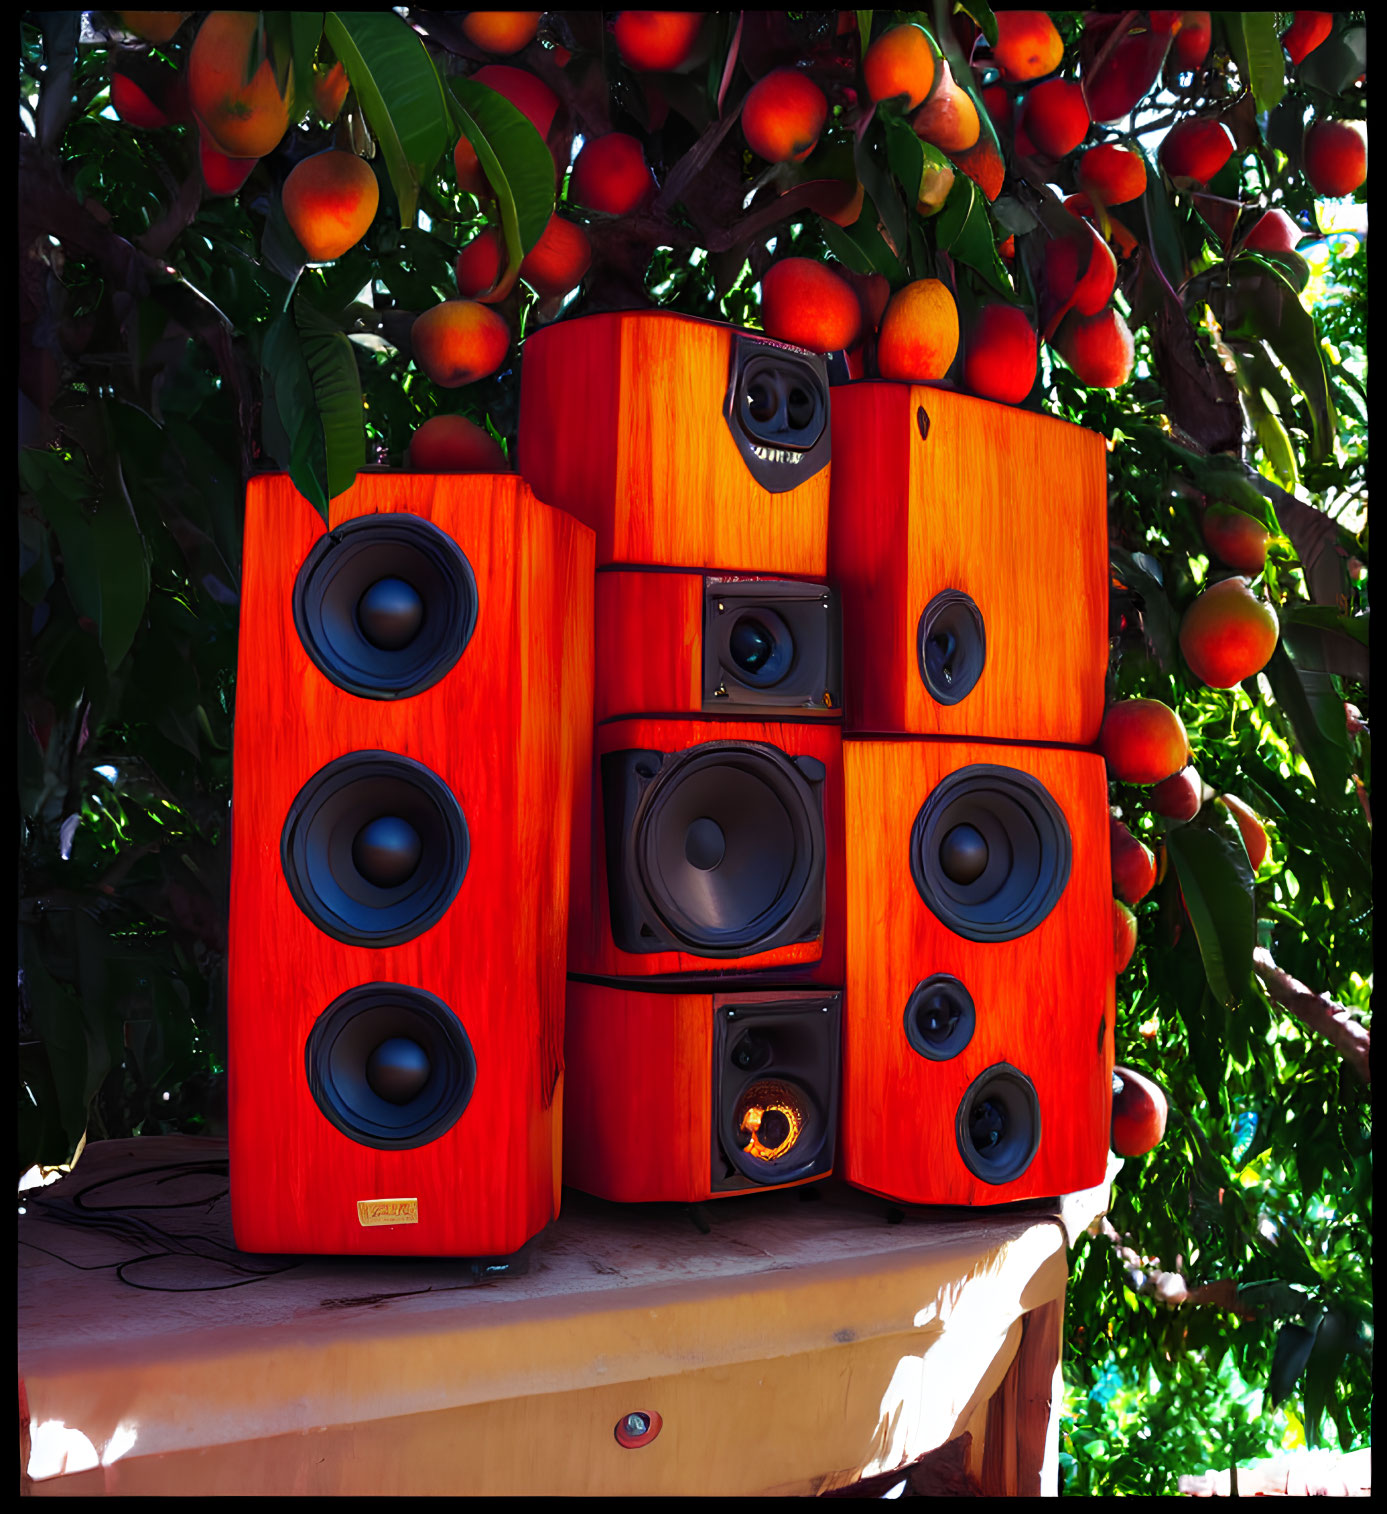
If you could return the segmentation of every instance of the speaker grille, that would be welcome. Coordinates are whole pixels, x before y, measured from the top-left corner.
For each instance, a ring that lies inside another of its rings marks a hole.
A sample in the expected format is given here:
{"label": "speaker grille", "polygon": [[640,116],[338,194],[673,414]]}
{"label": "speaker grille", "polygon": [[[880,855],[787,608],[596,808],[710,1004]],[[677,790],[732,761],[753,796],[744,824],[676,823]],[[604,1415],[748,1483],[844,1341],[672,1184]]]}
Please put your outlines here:
{"label": "speaker grille", "polygon": [[939,782],[917,814],[911,837],[911,870],[918,892],[936,916],[958,934],[975,941],[1003,941],[1017,938],[1036,928],[1052,910],[1067,883],[1071,864],[1071,836],[1063,812],[1044,786],[1032,776],[1011,768],[979,764],[960,769]]}
{"label": "speaker grille", "polygon": [[416,695],[439,681],[457,662],[474,631],[478,609],[477,585],[471,565],[456,542],[428,520],[409,514],[375,514],[350,520],[319,539],[300,570],[293,593],[293,609],[297,631],[311,660],[338,687],[365,698],[396,699]]}
{"label": "speaker grille", "polygon": [[788,492],[804,484],[830,461],[831,442],[827,364],[821,355],[739,332],[733,342],[730,378],[724,413],[737,448],[756,482],[770,493]]}
{"label": "speaker grille", "polygon": [[466,820],[456,799],[439,775],[412,759],[381,751],[362,751],[335,759],[309,780],[292,803],[282,834],[281,861],[288,885],[297,904],[321,931],[347,944],[384,948],[408,940],[435,925],[452,903],[467,871],[470,847]]}
{"label": "speaker grille", "polygon": [[422,989],[376,981],[345,992],[324,1010],[312,1027],[305,1046],[305,1065],[310,1091],[321,1112],[340,1130],[358,1144],[384,1150],[415,1148],[437,1139],[455,1124],[470,1102],[477,1075],[475,1055],[461,1022],[442,1000]]}
{"label": "speaker grille", "polygon": [[1003,1062],[985,1070],[971,1083],[960,1102],[956,1118],[956,1139],[959,1152],[970,1173],[990,1184],[1003,1184],[1021,1177],[1035,1156],[1041,1139],[1041,1120],[1038,1100],[1033,1084],[1021,1071]]}

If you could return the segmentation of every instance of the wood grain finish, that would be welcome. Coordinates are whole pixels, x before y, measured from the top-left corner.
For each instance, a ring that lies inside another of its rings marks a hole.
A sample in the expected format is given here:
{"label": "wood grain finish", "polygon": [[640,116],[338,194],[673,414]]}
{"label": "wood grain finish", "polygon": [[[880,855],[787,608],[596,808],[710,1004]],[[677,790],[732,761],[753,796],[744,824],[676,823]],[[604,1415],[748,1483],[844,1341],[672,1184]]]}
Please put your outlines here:
{"label": "wood grain finish", "polygon": [[823,999],[813,991],[717,992],[660,993],[569,980],[565,1040],[567,1097],[564,1112],[564,1183],[596,1196],[619,1202],[700,1202],[819,1181],[827,1172],[793,1182],[714,1192],[712,1185],[714,1016],[722,1007],[801,999],[816,1012]]}
{"label": "wood grain finish", "polygon": [[[1108,595],[1105,450],[1102,436],[1047,416],[935,388],[868,381],[833,388],[833,458],[829,569],[842,601],[847,730],[1095,744],[1103,713]],[[944,588],[968,593],[984,615],[986,663],[974,690],[954,706],[937,703],[926,688],[918,668],[917,636],[920,616],[931,599]],[[927,416],[927,436],[921,436],[920,410]]]}
{"label": "wood grain finish", "polygon": [[748,472],[723,416],[735,332],[727,325],[661,311],[630,311],[591,315],[545,327],[526,339],[522,372],[518,467],[540,498],[577,516],[597,532],[597,564],[621,563],[820,576],[826,571],[830,464],[787,493],[769,493]]}
{"label": "wood grain finish", "polygon": [[605,570],[596,575],[595,604],[597,675],[595,679],[595,719],[600,721],[615,717],[662,713],[699,713],[702,707],[703,607],[704,574]]}
{"label": "wood grain finish", "polygon": [[[848,738],[844,745],[847,834],[847,953],[841,1170],[851,1183],[900,1201],[935,1204],[994,1204],[1071,1192],[1101,1183],[1106,1171],[1114,1052],[1114,985],[1110,941],[1111,881],[1106,780],[1101,757],[1080,752],[999,744]],[[909,864],[912,827],[922,804],[942,778],[974,762],[1012,767],[1042,782],[1066,818],[1073,844],[1070,879],[1049,915],[1031,932],[1011,941],[975,942],[952,932],[928,908],[914,885]],[[1012,1182],[994,1186],[972,1175],[957,1152],[955,1114],[971,1081],[985,1069],[1005,1061],[1033,1083],[1040,1105],[1041,1135],[1038,1151],[1025,1172]],[[952,1061],[929,1061],[910,1048],[904,1029],[904,1009],[915,985],[936,972],[955,975],[973,995],[977,1021],[971,1042]]]}
{"label": "wood grain finish", "polygon": [[[842,728],[808,723],[643,718],[613,721],[597,727],[590,806],[585,824],[574,826],[573,882],[568,964],[571,973],[602,977],[633,977],[695,975],[704,980],[773,970],[777,980],[841,985],[844,962]],[[611,928],[601,776],[602,755],[630,748],[675,752],[713,741],[765,742],[793,757],[813,756],[827,769],[822,788],[826,853],[824,932],[814,941],[798,942],[739,958],[712,958],[674,949],[641,954],[623,951],[616,945]]]}
{"label": "wood grain finish", "polygon": [[[258,477],[248,485],[235,734],[228,1003],[231,1188],[236,1243],[249,1251],[447,1255],[512,1253],[556,1214],[562,1090],[562,1026],[571,822],[591,783],[593,539],[589,529],[539,503],[518,476],[363,475],[332,507],[332,528],[358,516],[397,511],[429,519],[458,542],[476,574],[479,610],[475,631],[457,665],[438,684],[410,699],[359,698],[336,688],[309,658],[295,629],[291,598],[298,568],[325,530],[321,519],[284,476]],[[437,925],[401,945],[381,949],[344,945],[319,931],[293,901],[280,863],[281,832],[290,805],[306,781],[334,758],[368,748],[402,754],[429,766],[448,786],[463,808],[470,835],[470,862],[457,897]],[[352,1141],[321,1114],[306,1085],[304,1047],[317,1016],[346,989],[379,980],[421,988],[440,997],[460,1017],[477,1058],[477,1080],[471,1102],[453,1127],[428,1145],[405,1151],[377,1150]],[[417,1198],[418,1224],[363,1228],[356,1217],[358,1199]]]}

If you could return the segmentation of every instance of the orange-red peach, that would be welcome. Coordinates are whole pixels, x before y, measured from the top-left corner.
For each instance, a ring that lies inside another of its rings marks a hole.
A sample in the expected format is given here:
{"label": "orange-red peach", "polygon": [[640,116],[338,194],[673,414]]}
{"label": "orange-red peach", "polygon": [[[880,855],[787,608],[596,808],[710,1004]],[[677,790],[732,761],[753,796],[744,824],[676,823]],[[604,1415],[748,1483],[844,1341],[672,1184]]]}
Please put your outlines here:
{"label": "orange-red peach", "polygon": [[1000,82],[983,87],[980,94],[985,109],[999,135],[1009,131],[1012,127],[1014,112],[1011,96],[1005,87]]}
{"label": "orange-red peach", "polygon": [[974,394],[1001,403],[1018,404],[1027,397],[1035,381],[1038,358],[1037,333],[1025,311],[1016,306],[1002,303],[984,305],[974,324],[966,349],[964,367],[964,385]]}
{"label": "orange-red peach", "polygon": [[805,160],[816,146],[828,117],[828,102],[822,90],[800,70],[782,66],[765,75],[753,85],[743,104],[741,122],[745,140],[753,153],[771,163]]}
{"label": "orange-red peach", "polygon": [[[1106,236],[1110,244],[1115,246],[1117,258],[1124,259],[1132,255],[1138,245],[1135,236],[1115,217],[1108,214]],[[1076,194],[1064,198],[1063,207],[1086,220],[1092,225],[1098,226],[1097,213],[1087,195]],[[1100,236],[1104,230],[1099,226]]]}
{"label": "orange-red peach", "polygon": [[979,141],[980,121],[977,109],[970,95],[954,81],[948,63],[941,59],[939,81],[932,96],[911,118],[911,124],[917,135],[948,153],[964,153]]}
{"label": "orange-red peach", "polygon": [[1319,195],[1329,198],[1339,198],[1349,195],[1363,183],[1366,177],[1366,140],[1360,124],[1344,121],[1323,120],[1314,122],[1306,132],[1303,144],[1303,160],[1306,177]]}
{"label": "orange-red peach", "polygon": [[1167,819],[1183,822],[1191,820],[1200,810],[1203,798],[1203,783],[1193,767],[1185,767],[1179,772],[1153,786],[1148,797],[1153,812]]}
{"label": "orange-red peach", "polygon": [[1263,214],[1254,224],[1243,242],[1245,249],[1275,252],[1294,252],[1299,242],[1305,234],[1292,218],[1280,209],[1272,209]]}
{"label": "orange-red peach", "polygon": [[954,163],[978,185],[989,202],[995,201],[1003,186],[1005,175],[1005,165],[990,139],[980,133],[978,140],[969,150],[952,153]]}
{"label": "orange-red peach", "polygon": [[1081,86],[1076,82],[1056,78],[1035,86],[1026,97],[1023,109],[1023,118],[1027,135],[1039,151],[1053,158],[1062,158],[1083,142],[1091,126],[1090,115]]}
{"label": "orange-red peach", "polygon": [[997,10],[995,15],[999,39],[993,49],[993,58],[1005,78],[1012,82],[1024,82],[1043,77],[1058,68],[1063,56],[1063,42],[1049,14],[1043,11],[1021,11]]}
{"label": "orange-red peach", "polygon": [[1222,794],[1217,801],[1232,815],[1238,826],[1253,872],[1257,872],[1265,860],[1269,850],[1269,837],[1260,819],[1245,802],[1230,794]]}
{"label": "orange-red peach", "polygon": [[938,279],[912,281],[897,292],[887,306],[878,332],[877,357],[879,370],[883,379],[916,383],[937,381],[944,378],[955,358],[959,342],[959,325],[956,301],[947,286]]}
{"label": "orange-red peach", "polygon": [[1327,39],[1332,29],[1333,19],[1332,13],[1309,11],[1294,11],[1291,25],[1280,39],[1293,65],[1299,65],[1307,55]]}
{"label": "orange-red peach", "polygon": [[[531,72],[508,65],[487,64],[472,75],[472,80],[491,89],[505,98],[530,120],[541,137],[547,137],[560,102],[552,90]],[[491,192],[483,174],[475,150],[464,134],[454,148],[454,162],[460,190],[486,198]]]}
{"label": "orange-red peach", "polygon": [[1134,361],[1134,344],[1131,332],[1122,316],[1115,308],[1109,307],[1090,317],[1071,311],[1060,329],[1056,345],[1070,367],[1086,386],[1098,388],[1117,388],[1128,382]]}
{"label": "orange-red peach", "polygon": [[1156,881],[1156,863],[1154,853],[1137,838],[1123,822],[1113,817],[1110,821],[1110,840],[1113,886],[1117,897],[1129,905],[1136,905],[1150,890]]}
{"label": "orange-red peach", "polygon": [[415,432],[408,446],[407,465],[409,471],[425,473],[500,473],[510,471],[504,451],[498,442],[482,427],[461,415],[437,415],[423,423]]}
{"label": "orange-red peach", "polygon": [[1199,68],[1207,57],[1211,41],[1211,16],[1209,12],[1185,11],[1180,13],[1180,24],[1173,41],[1172,49],[1179,69],[1186,72],[1191,72]]}
{"label": "orange-red peach", "polygon": [[266,58],[248,84],[245,75],[260,17],[259,12],[213,12],[209,13],[199,29],[187,63],[189,99],[193,111],[217,149],[233,157],[257,158],[278,146],[289,125],[288,103],[280,92],[270,60]]}
{"label": "orange-red peach", "polygon": [[287,221],[311,262],[332,261],[360,242],[374,218],[379,204],[379,184],[370,165],[350,151],[330,149],[301,160],[288,174],[282,188],[282,204]]}
{"label": "orange-red peach", "polygon": [[786,258],[772,265],[762,278],[762,323],[766,336],[820,353],[843,350],[854,345],[861,334],[862,312],[856,292],[848,282],[821,263],[809,258]]}
{"label": "orange-red peach", "polygon": [[1125,1066],[1115,1066],[1113,1070],[1113,1099],[1110,1136],[1110,1148],[1117,1157],[1133,1158],[1147,1154],[1164,1138],[1168,1117],[1168,1101],[1163,1091],[1151,1080]]}
{"label": "orange-red peach", "polygon": [[1119,42],[1096,75],[1085,76],[1089,111],[1094,121],[1102,123],[1116,122],[1129,115],[1150,90],[1158,76],[1169,45],[1169,35],[1154,28],[1148,31],[1130,33]]}
{"label": "orange-red peach", "polygon": [[518,52],[534,40],[543,12],[489,12],[473,11],[467,13],[461,24],[464,35],[480,50],[497,55],[508,55]]}
{"label": "orange-red peach", "polygon": [[1122,974],[1130,964],[1137,942],[1137,922],[1134,913],[1121,901],[1114,899],[1112,903],[1113,925],[1113,963],[1115,976]]}
{"label": "orange-red peach", "polygon": [[1144,698],[1120,700],[1109,706],[1105,714],[1100,734],[1099,746],[1112,779],[1134,785],[1158,784],[1181,771],[1189,760],[1189,744],[1187,734],[1178,714],[1160,701]]}
{"label": "orange-red peach", "polygon": [[1167,173],[1173,178],[1185,177],[1206,185],[1227,163],[1234,149],[1234,138],[1220,120],[1195,118],[1179,122],[1169,130],[1160,147],[1160,159]]}
{"label": "orange-red peach", "polygon": [[1270,533],[1264,525],[1253,517],[1227,504],[1213,503],[1206,509],[1202,522],[1203,537],[1211,552],[1224,564],[1250,577],[1264,570]]}
{"label": "orange-red peach", "polygon": [[120,120],[125,124],[140,129],[152,129],[170,125],[170,118],[156,101],[138,84],[126,74],[112,71],[109,90],[111,104]]}
{"label": "orange-red peach", "polygon": [[1280,632],[1275,610],[1252,594],[1245,578],[1235,577],[1221,581],[1204,590],[1185,611],[1179,630],[1179,644],[1186,661],[1196,676],[1211,688],[1230,689],[1263,670],[1275,649]]}
{"label": "orange-red peach", "polygon": [[505,269],[507,255],[504,234],[500,228],[489,225],[460,250],[455,263],[455,274],[459,295],[464,299],[478,299],[494,288]]}
{"label": "orange-red peach", "polygon": [[1052,237],[1045,245],[1045,280],[1047,293],[1056,311],[1066,306],[1085,316],[1094,316],[1103,310],[1115,288],[1117,269],[1114,254],[1094,227],[1080,217],[1073,217],[1073,234]]}
{"label": "orange-red peach", "polygon": [[565,294],[580,283],[591,263],[592,251],[590,240],[582,227],[553,213],[539,239],[521,263],[520,276],[541,298],[553,298]]}
{"label": "orange-red peach", "polygon": [[874,101],[892,100],[903,96],[902,108],[909,111],[921,105],[933,86],[936,67],[934,49],[921,27],[908,23],[887,30],[872,42],[863,61],[863,74],[869,96]]}
{"label": "orange-red peach", "polygon": [[655,194],[656,184],[639,139],[623,133],[613,132],[586,141],[574,164],[570,180],[569,193],[574,202],[589,209],[614,215],[628,215],[640,208]]}
{"label": "orange-red peach", "polygon": [[620,59],[629,67],[639,72],[664,72],[676,70],[691,57],[702,26],[704,13],[635,11],[619,12],[614,25],[614,37]]}
{"label": "orange-red peach", "polygon": [[316,112],[325,123],[332,124],[340,113],[350,86],[350,82],[342,62],[337,62],[326,72],[313,71],[313,98]]}
{"label": "orange-red peach", "polygon": [[1143,194],[1146,183],[1146,170],[1143,160],[1137,153],[1119,145],[1105,143],[1094,146],[1084,153],[1078,164],[1078,179],[1081,189],[1092,198],[1099,199],[1108,206],[1130,202]]}
{"label": "orange-red peach", "polygon": [[479,303],[460,299],[447,301],[420,314],[411,327],[411,340],[415,362],[435,384],[445,388],[456,388],[484,378],[501,366],[510,344],[510,331],[506,322],[494,309]]}
{"label": "orange-red peach", "polygon": [[208,190],[213,196],[224,197],[237,194],[260,159],[236,159],[223,154],[214,147],[203,132],[199,132],[199,158],[202,175]]}

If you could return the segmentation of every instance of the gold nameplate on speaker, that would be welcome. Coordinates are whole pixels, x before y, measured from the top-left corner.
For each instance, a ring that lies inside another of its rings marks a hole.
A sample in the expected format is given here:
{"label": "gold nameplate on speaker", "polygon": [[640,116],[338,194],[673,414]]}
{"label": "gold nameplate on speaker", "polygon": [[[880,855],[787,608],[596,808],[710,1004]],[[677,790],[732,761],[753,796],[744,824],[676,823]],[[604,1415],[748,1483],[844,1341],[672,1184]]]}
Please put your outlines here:
{"label": "gold nameplate on speaker", "polygon": [[418,1200],[414,1198],[388,1198],[356,1201],[359,1222],[363,1227],[408,1224],[418,1224]]}

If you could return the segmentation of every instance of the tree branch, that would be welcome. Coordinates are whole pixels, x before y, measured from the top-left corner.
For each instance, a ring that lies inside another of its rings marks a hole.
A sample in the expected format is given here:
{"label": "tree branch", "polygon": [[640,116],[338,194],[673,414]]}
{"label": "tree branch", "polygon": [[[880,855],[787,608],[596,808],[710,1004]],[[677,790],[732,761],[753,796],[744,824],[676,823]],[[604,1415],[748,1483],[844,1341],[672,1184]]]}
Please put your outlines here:
{"label": "tree branch", "polygon": [[1265,985],[1270,997],[1314,1032],[1330,1041],[1344,1058],[1350,1069],[1361,1082],[1370,1084],[1370,1033],[1345,1007],[1335,1002],[1326,994],[1317,995],[1277,965],[1265,948],[1257,947],[1253,954],[1254,970]]}
{"label": "tree branch", "polygon": [[1124,1244],[1124,1238],[1104,1215],[1100,1223],[1100,1233],[1111,1242],[1126,1274],[1127,1285],[1137,1294],[1152,1297],[1163,1306],[1173,1308],[1186,1304],[1208,1306],[1235,1313],[1245,1320],[1256,1318],[1256,1310],[1238,1304],[1239,1284],[1235,1278],[1223,1278],[1192,1287],[1183,1273],[1183,1257],[1176,1256],[1175,1271],[1163,1271],[1158,1258],[1144,1258],[1133,1248]]}

